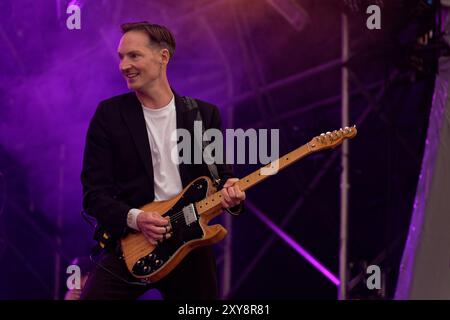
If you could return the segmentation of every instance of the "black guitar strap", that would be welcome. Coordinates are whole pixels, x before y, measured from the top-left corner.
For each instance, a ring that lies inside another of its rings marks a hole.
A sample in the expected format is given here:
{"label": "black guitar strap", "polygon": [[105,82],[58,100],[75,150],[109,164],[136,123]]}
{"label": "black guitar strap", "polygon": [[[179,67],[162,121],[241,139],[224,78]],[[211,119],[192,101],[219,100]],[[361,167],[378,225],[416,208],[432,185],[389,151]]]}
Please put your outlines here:
{"label": "black guitar strap", "polygon": [[[202,122],[202,138],[204,133],[205,128],[204,128],[202,119],[200,111],[198,107],[198,104],[196,100],[190,97],[186,96],[182,97],[182,98],[186,105],[189,110],[195,110],[196,108],[197,112],[196,121],[198,121]],[[215,187],[218,187],[220,184],[220,178],[218,173],[217,166],[213,163],[211,164],[207,164],[208,168],[209,171],[214,183]],[[206,141],[202,139],[202,156],[205,149],[208,144],[207,141]]]}

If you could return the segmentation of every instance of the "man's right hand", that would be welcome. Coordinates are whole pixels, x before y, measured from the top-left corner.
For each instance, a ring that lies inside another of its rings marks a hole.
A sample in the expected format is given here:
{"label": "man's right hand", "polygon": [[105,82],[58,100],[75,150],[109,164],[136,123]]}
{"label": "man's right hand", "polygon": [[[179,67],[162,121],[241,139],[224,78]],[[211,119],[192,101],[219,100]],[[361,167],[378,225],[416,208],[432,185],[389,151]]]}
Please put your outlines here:
{"label": "man's right hand", "polygon": [[164,218],[159,214],[155,212],[141,212],[137,217],[136,222],[137,226],[147,239],[150,243],[156,245],[158,241],[162,241],[171,237],[172,233],[171,234],[172,229],[169,221],[169,217]]}

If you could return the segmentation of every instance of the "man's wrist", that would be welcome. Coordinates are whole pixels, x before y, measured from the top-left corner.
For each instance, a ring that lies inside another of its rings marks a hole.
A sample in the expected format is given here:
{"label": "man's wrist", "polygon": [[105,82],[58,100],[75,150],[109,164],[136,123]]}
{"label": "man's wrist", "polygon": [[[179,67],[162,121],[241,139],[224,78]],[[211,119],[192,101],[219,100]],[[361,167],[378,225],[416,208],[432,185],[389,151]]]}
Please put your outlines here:
{"label": "man's wrist", "polygon": [[137,225],[137,218],[140,213],[144,211],[134,208],[132,209],[130,209],[127,216],[127,226],[135,230],[140,231],[139,227]]}

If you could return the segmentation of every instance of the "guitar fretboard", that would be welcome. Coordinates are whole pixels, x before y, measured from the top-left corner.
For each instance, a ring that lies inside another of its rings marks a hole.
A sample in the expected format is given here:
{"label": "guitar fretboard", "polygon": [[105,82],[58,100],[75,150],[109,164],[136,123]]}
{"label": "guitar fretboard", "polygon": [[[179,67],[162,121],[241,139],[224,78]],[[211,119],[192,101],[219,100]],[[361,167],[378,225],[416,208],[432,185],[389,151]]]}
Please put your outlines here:
{"label": "guitar fretboard", "polygon": [[[304,157],[310,153],[313,152],[314,144],[308,143],[294,150],[280,158],[259,169],[239,180],[237,183],[242,191],[244,191],[273,175]],[[209,210],[221,205],[221,199],[222,195],[220,191],[219,191],[196,203],[197,212],[201,215]]]}

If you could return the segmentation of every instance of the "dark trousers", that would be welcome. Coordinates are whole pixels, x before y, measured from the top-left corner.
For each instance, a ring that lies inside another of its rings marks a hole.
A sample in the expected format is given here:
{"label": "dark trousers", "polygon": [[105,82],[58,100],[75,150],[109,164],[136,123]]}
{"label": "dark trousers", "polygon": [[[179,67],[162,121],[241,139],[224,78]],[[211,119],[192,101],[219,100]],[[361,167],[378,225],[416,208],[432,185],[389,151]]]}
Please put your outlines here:
{"label": "dark trousers", "polygon": [[213,251],[211,247],[202,247],[191,251],[175,269],[164,278],[154,284],[144,285],[131,284],[126,282],[139,282],[130,273],[126,267],[124,260],[119,258],[113,251],[108,250],[104,250],[99,259],[98,264],[91,273],[83,289],[81,296],[81,300],[136,300],[147,291],[154,288],[159,290],[164,300],[209,300],[218,298],[218,291],[215,259]]}

